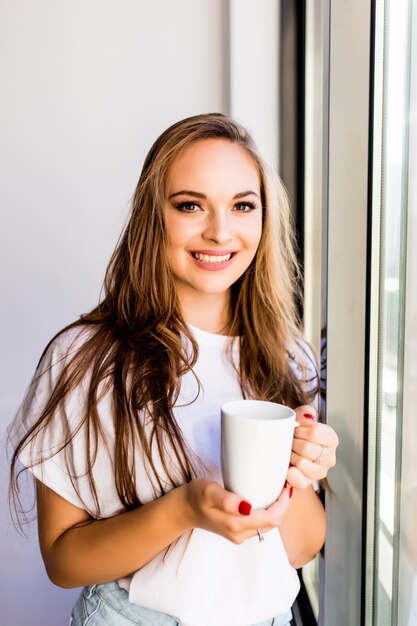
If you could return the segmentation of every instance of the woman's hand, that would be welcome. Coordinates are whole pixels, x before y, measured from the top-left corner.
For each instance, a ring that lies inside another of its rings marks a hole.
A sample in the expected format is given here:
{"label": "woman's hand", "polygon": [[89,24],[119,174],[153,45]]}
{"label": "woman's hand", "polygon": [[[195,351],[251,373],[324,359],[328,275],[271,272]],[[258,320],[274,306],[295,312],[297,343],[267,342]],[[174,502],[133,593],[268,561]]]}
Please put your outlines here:
{"label": "woman's hand", "polygon": [[218,484],[204,479],[195,479],[186,485],[186,504],[187,514],[191,527],[204,529],[218,534],[237,544],[241,543],[249,538],[258,535],[257,528],[265,532],[279,526],[288,509],[290,500],[290,486],[284,488],[276,501],[267,509],[251,510],[251,505],[235,494],[226,490]]}
{"label": "woman's hand", "polygon": [[[295,431],[291,459],[291,465],[288,471],[286,484],[277,500],[267,509],[254,510],[237,495],[226,490],[217,483],[203,479],[196,479],[183,486],[185,498],[186,526],[192,528],[201,528],[218,534],[237,544],[257,535],[257,528],[265,532],[275,527],[280,527],[289,509],[292,486],[299,490],[304,490],[314,482],[326,477],[329,469],[336,464],[335,452],[339,442],[335,432],[330,426],[316,422],[316,411],[310,406],[301,406],[296,409],[296,418],[300,425]],[[316,504],[320,501],[315,497],[310,499]],[[322,541],[320,536],[319,549]]]}
{"label": "woman's hand", "polygon": [[287,477],[288,482],[297,489],[304,489],[314,482],[326,477],[328,472],[336,463],[336,451],[339,441],[335,431],[330,426],[317,422],[316,412],[311,406],[306,405],[296,408],[296,418],[300,425],[295,430],[289,471]]}

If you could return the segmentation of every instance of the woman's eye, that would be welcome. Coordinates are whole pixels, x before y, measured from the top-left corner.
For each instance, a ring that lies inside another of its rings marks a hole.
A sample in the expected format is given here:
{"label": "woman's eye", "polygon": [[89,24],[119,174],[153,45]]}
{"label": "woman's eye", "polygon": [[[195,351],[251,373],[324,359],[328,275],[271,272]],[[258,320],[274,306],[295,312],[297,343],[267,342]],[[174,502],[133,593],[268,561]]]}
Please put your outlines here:
{"label": "woman's eye", "polygon": [[257,205],[255,203],[248,201],[244,201],[246,202],[241,202],[236,204],[234,208],[239,212],[246,213],[250,212],[256,209]]}
{"label": "woman's eye", "polygon": [[189,213],[194,213],[201,209],[201,206],[194,202],[189,201],[187,202],[182,202],[178,204],[174,205],[176,209],[182,212]]}

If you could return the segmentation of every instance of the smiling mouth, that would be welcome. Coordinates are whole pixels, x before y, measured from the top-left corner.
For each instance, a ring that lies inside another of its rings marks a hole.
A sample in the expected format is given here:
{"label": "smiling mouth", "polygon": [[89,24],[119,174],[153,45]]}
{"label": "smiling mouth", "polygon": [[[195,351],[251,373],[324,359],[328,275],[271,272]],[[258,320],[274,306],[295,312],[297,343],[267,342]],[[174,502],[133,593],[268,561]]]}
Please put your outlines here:
{"label": "smiling mouth", "polygon": [[223,263],[231,259],[234,253],[230,253],[221,255],[212,255],[204,254],[196,252],[191,252],[192,257],[200,262],[209,263]]}

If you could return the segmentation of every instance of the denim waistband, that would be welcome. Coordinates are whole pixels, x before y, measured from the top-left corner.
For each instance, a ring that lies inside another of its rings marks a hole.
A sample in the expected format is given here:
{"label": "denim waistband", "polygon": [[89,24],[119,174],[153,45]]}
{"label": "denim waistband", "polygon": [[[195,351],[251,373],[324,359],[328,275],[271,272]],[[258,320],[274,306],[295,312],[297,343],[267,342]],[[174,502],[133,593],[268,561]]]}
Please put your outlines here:
{"label": "denim waistband", "polygon": [[[127,592],[119,586],[116,581],[84,588],[73,609],[69,624],[71,626],[112,626],[183,626],[175,618],[161,612],[131,603]],[[291,615],[291,611],[287,614],[275,617],[252,626],[289,626]],[[215,626],[249,626],[236,624],[219,624]]]}

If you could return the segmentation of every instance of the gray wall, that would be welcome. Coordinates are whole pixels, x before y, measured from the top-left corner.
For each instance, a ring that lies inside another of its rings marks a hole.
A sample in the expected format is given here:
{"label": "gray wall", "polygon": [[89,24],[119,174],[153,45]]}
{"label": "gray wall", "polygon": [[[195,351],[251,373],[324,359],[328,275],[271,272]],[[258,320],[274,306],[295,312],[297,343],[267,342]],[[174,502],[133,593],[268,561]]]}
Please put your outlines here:
{"label": "gray wall", "polygon": [[[277,46],[278,18],[275,0],[264,0],[262,14],[250,0],[159,0],[153,3],[146,0],[40,0],[36,2],[0,0],[1,135],[0,150],[0,268],[1,310],[0,379],[0,436],[15,413],[45,344],[57,330],[97,304],[105,267],[128,212],[129,202],[146,152],[158,134],[177,119],[200,112],[217,111],[232,112],[251,128],[266,158],[276,166],[277,144]],[[37,543],[35,523],[28,528],[29,538],[21,538],[11,525],[6,499],[8,467],[2,442],[0,466],[0,624],[10,626],[65,626],[76,592],[58,589],[46,579]]]}

